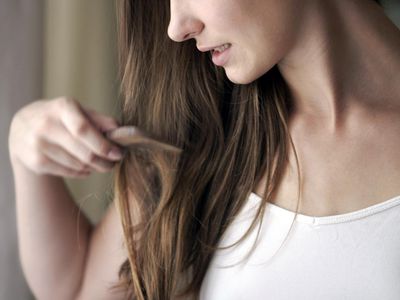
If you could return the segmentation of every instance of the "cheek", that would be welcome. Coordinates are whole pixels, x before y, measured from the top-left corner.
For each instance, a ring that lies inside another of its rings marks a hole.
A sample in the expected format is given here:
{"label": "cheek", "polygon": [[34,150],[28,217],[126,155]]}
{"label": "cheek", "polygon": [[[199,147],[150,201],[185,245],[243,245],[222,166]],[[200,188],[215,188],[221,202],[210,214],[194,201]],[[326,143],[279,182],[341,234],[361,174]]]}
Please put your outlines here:
{"label": "cheek", "polygon": [[246,51],[243,49],[234,49],[238,51],[233,51],[230,59],[224,68],[226,75],[230,81],[236,84],[247,84],[255,80],[261,76],[265,72],[265,68],[258,59],[252,52]]}
{"label": "cheek", "polygon": [[[227,36],[234,46],[229,63],[224,67],[227,77],[233,82],[239,84],[246,84],[255,80],[260,77],[271,69],[283,59],[288,52],[291,46],[291,42],[294,38],[295,27],[297,26],[293,19],[294,15],[293,6],[289,10],[288,0],[282,0],[269,5],[268,9],[260,4],[253,6],[244,6],[240,9],[235,8],[234,11],[239,13],[234,14],[232,11],[229,17],[229,22],[225,22]],[[246,1],[232,1],[237,3]],[[268,0],[262,0],[268,2]]]}
{"label": "cheek", "polygon": [[237,40],[237,42],[232,49],[229,61],[224,67],[227,77],[233,82],[239,84],[247,84],[259,78],[273,68],[284,56],[285,51],[283,49],[285,48],[284,41],[278,41],[278,39],[270,35],[268,38],[260,39],[255,43],[247,36],[242,36],[242,38]]}

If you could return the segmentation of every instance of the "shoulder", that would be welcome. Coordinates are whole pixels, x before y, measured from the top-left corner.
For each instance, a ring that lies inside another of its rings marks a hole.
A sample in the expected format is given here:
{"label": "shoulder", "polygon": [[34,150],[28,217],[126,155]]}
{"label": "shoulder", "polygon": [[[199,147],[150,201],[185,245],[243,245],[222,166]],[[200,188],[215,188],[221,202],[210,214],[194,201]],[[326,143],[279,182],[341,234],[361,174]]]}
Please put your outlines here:
{"label": "shoulder", "polygon": [[118,294],[109,289],[119,281],[118,274],[121,266],[127,258],[127,252],[123,245],[123,233],[119,215],[114,203],[111,203],[103,217],[93,230],[88,248],[81,288],[80,292],[77,299],[124,299],[124,293]]}

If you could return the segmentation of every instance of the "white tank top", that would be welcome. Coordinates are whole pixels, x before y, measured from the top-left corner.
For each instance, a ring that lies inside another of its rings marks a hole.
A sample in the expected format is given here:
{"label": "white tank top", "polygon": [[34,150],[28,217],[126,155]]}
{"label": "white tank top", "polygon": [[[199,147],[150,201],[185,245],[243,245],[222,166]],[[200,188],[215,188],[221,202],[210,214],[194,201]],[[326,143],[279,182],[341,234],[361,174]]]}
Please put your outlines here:
{"label": "white tank top", "polygon": [[[260,299],[283,300],[310,300],[314,299],[333,300],[400,300],[400,195],[383,202],[350,213],[321,217],[315,217],[298,214],[286,242],[275,256],[268,263],[269,259],[281,245],[293,220],[295,213],[270,203],[267,204],[256,249],[247,261],[238,262],[247,254],[254,242],[258,228],[258,224],[248,238],[230,249],[218,250],[214,255],[201,287],[200,300],[256,300]],[[238,240],[249,227],[261,200],[258,195],[251,193],[247,203],[219,242],[219,246],[226,246]],[[225,266],[240,263],[230,268]]]}

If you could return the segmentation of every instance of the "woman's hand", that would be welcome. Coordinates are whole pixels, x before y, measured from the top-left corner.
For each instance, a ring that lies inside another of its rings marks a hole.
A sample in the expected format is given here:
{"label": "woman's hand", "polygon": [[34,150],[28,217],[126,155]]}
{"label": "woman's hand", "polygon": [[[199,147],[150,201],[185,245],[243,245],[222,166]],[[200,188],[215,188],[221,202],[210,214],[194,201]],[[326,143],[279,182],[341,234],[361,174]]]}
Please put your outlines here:
{"label": "woman's hand", "polygon": [[103,132],[119,127],[117,121],[111,117],[99,114],[93,110],[83,108],[78,102],[70,98],[63,97],[50,100],[38,100],[23,107],[15,114],[12,120],[9,133],[9,152],[12,163],[20,163],[38,174],[50,174],[65,177],[87,177],[91,171],[106,172],[110,171],[114,165],[122,156],[122,149],[104,137]]}

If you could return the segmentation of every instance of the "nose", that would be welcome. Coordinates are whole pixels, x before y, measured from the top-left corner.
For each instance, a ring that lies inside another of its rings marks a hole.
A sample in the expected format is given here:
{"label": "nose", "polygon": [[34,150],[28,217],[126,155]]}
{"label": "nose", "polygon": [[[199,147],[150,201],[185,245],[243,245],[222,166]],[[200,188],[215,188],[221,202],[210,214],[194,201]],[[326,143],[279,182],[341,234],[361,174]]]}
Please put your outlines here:
{"label": "nose", "polygon": [[168,35],[170,39],[177,42],[181,42],[186,40],[192,38],[197,35],[201,32],[203,28],[203,24],[191,11],[189,7],[184,4],[180,3],[179,8],[176,2],[171,0],[170,3],[170,21],[168,27]]}

